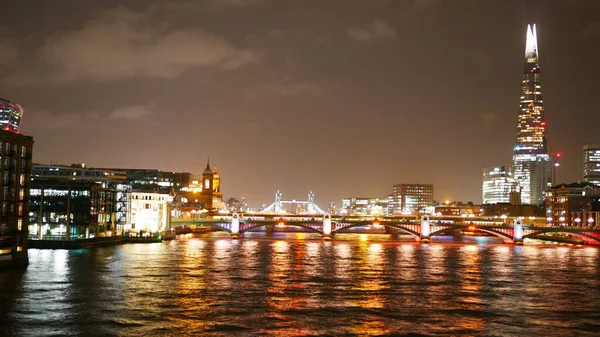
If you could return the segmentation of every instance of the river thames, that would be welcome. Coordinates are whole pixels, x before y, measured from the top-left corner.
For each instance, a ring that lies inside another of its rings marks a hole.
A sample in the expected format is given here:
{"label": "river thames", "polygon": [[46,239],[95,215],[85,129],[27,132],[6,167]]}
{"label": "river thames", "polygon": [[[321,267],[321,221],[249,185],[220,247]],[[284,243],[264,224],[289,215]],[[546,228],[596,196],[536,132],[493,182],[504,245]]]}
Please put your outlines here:
{"label": "river thames", "polygon": [[600,327],[600,257],[598,248],[588,247],[536,245],[515,246],[502,244],[488,238],[472,238],[458,242],[449,238],[443,243],[421,244],[408,241],[389,241],[388,235],[344,234],[329,242],[322,242],[319,237],[304,233],[276,233],[271,236],[257,233],[235,241],[215,234],[152,244],[133,244],[85,250],[29,250],[30,264],[25,272],[0,272],[0,336],[174,336],[222,336],[388,335],[563,336],[599,335]]}

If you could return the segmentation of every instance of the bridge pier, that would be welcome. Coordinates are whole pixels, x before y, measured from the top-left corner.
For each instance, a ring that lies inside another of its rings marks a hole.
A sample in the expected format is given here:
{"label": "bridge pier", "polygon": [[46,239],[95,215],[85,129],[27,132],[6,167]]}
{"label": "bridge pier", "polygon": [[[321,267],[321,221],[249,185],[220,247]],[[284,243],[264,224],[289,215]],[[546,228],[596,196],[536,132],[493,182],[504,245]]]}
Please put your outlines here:
{"label": "bridge pier", "polygon": [[266,232],[267,233],[273,233],[274,231],[274,225],[267,225],[265,226]]}
{"label": "bridge pier", "polygon": [[332,238],[332,225],[331,216],[328,212],[323,216],[322,239],[325,240],[331,240]]}
{"label": "bridge pier", "polygon": [[429,243],[431,240],[430,236],[431,232],[431,228],[429,216],[428,215],[424,215],[421,219],[421,229],[420,242],[423,243]]}
{"label": "bridge pier", "polygon": [[232,215],[231,226],[230,230],[231,228],[230,238],[233,239],[239,239],[240,235],[240,223],[239,214],[235,213]]}
{"label": "bridge pier", "polygon": [[523,243],[523,227],[522,220],[517,218],[514,222],[513,227],[513,243],[516,245],[522,245]]}

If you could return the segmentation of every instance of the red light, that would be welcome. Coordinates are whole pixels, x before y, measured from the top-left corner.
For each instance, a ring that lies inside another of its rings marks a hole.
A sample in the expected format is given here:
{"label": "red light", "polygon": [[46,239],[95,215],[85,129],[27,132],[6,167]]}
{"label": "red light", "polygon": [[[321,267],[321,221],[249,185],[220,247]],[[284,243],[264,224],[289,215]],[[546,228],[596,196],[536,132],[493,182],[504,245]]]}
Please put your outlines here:
{"label": "red light", "polygon": [[561,157],[561,154],[559,153],[558,152],[556,156],[558,157]]}

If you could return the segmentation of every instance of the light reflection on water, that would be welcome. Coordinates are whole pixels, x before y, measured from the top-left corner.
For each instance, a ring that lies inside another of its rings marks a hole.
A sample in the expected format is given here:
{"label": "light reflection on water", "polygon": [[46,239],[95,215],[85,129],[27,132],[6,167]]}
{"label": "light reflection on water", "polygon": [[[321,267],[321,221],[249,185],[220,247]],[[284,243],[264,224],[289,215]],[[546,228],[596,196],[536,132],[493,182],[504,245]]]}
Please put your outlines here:
{"label": "light reflection on water", "polygon": [[381,335],[414,333],[432,335],[538,335],[550,331],[555,335],[593,335],[600,330],[600,266],[598,248],[557,246],[510,246],[471,238],[463,244],[447,238],[446,243],[419,244],[411,241],[392,242],[384,235],[346,234],[339,240],[324,242],[310,233],[275,233],[271,235],[256,233],[241,240],[232,240],[216,234],[156,244],[135,244],[86,250],[30,250],[30,267],[23,273],[0,273],[0,336],[79,335],[244,335],[298,336],[326,334]]}

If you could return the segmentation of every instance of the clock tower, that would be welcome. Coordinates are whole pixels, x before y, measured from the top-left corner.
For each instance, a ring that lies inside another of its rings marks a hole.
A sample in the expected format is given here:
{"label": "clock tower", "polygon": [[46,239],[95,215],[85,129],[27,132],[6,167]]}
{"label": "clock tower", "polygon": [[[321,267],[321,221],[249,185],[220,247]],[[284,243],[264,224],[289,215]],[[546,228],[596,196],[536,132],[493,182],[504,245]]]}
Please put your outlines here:
{"label": "clock tower", "polygon": [[204,196],[210,197],[211,201],[211,205],[212,203],[213,187],[213,171],[210,166],[211,165],[208,161],[206,167],[204,170],[202,174],[202,181],[201,179],[202,189],[201,194]]}

